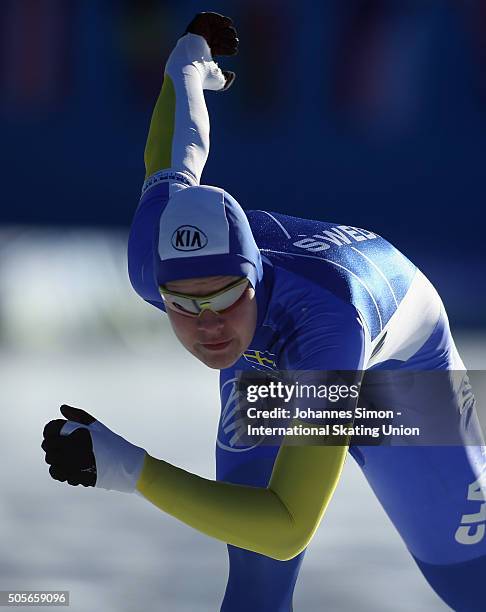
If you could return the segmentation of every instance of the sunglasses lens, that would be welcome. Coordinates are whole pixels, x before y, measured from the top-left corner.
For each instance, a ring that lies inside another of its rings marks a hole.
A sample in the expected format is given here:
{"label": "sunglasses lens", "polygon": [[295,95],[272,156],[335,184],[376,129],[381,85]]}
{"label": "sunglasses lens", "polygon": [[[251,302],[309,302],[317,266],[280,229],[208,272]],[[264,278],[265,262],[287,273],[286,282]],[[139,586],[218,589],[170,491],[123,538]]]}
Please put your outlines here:
{"label": "sunglasses lens", "polygon": [[233,287],[227,291],[215,297],[211,301],[212,309],[216,311],[222,311],[232,306],[239,300],[246,290],[248,286],[248,282],[245,282]]}
{"label": "sunglasses lens", "polygon": [[215,312],[221,312],[229,308],[237,302],[242,296],[248,287],[249,281],[245,279],[244,281],[240,281],[233,286],[212,296],[196,297],[173,294],[161,288],[161,295],[165,303],[171,308],[182,313],[194,315],[199,315],[204,309],[209,309]]}
{"label": "sunglasses lens", "polygon": [[197,305],[193,300],[179,296],[173,296],[166,294],[162,296],[165,302],[168,306],[174,310],[184,313],[197,315],[199,313],[199,309]]}
{"label": "sunglasses lens", "polygon": [[194,304],[194,303],[188,300],[187,302],[183,302],[179,299],[178,301],[174,301],[173,304],[175,308],[183,312],[192,313],[192,314],[196,314],[200,311],[198,309]]}

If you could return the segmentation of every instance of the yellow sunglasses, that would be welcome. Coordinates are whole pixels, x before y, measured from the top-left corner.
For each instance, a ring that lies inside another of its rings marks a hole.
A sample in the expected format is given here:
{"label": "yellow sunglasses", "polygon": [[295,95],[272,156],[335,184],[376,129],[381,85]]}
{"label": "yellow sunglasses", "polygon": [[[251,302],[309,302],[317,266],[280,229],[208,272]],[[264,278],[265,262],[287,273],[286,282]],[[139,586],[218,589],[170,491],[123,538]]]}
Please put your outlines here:
{"label": "yellow sunglasses", "polygon": [[159,291],[162,298],[167,306],[176,311],[189,316],[198,316],[205,310],[210,310],[216,313],[221,313],[235,304],[243,295],[249,285],[249,281],[246,277],[238,280],[226,287],[214,293],[203,296],[196,296],[169,291],[164,286],[159,286]]}

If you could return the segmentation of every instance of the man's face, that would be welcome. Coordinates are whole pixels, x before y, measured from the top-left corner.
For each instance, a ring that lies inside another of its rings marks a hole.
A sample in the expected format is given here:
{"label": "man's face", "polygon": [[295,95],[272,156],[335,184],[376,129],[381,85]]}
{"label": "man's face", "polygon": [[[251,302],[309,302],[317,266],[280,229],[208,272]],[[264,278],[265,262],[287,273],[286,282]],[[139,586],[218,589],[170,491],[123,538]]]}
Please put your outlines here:
{"label": "man's face", "polygon": [[[234,364],[248,347],[255,333],[257,317],[257,308],[254,289],[249,285],[239,300],[231,307],[218,314],[210,310],[205,310],[198,316],[188,316],[169,307],[166,308],[169,319],[176,335],[185,348],[209,367],[216,369],[223,369]],[[205,296],[223,289],[240,278],[236,276],[213,276],[207,277],[173,281],[166,283],[165,288],[170,291],[195,296]]]}

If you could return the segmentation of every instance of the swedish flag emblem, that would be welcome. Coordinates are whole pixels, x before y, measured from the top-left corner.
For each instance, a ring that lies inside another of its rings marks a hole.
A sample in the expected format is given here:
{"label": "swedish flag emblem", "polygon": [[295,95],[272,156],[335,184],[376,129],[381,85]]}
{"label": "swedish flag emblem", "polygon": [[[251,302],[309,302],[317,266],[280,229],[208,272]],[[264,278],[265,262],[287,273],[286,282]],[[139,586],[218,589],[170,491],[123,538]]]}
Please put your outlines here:
{"label": "swedish flag emblem", "polygon": [[258,369],[262,368],[267,369],[275,370],[277,368],[275,359],[275,355],[267,351],[251,350],[243,354],[244,358],[254,367]]}

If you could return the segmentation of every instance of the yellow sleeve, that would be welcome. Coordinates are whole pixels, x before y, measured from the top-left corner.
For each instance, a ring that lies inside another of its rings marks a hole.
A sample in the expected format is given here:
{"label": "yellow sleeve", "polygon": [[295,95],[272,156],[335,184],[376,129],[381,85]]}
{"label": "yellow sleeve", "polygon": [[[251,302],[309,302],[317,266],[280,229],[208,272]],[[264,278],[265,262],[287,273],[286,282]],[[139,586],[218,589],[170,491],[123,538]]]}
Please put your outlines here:
{"label": "yellow sleeve", "polygon": [[145,178],[147,178],[159,170],[164,169],[168,169],[172,167],[172,146],[174,134],[175,122],[175,109],[176,101],[174,85],[170,76],[165,74],[163,84],[152,115],[150,126],[144,153],[144,159],[146,171]]}
{"label": "yellow sleeve", "polygon": [[349,440],[344,438],[341,446],[292,446],[284,443],[279,451],[268,487],[264,488],[245,486],[205,479],[147,455],[137,488],[142,495],[160,509],[204,533],[227,543],[281,560],[287,560],[296,556],[307,546],[319,524],[338,482],[346,456]]}

